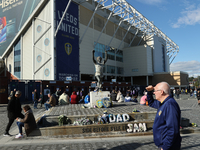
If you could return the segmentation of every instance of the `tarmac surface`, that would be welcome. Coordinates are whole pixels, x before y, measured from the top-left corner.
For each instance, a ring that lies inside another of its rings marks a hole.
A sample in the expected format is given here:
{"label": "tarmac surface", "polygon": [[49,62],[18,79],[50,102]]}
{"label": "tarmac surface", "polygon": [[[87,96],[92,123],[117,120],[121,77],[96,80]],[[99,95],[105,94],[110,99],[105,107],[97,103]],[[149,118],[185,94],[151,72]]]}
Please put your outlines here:
{"label": "tarmac surface", "polygon": [[[81,135],[81,138],[77,138],[76,136],[66,137],[63,136],[59,137],[43,137],[39,136],[35,137],[29,137],[18,139],[14,139],[15,136],[7,137],[3,137],[3,134],[8,121],[7,117],[7,113],[6,109],[7,105],[0,105],[0,115],[1,119],[0,124],[0,150],[60,150],[64,149],[71,150],[102,150],[106,149],[117,150],[129,149],[142,150],[152,150],[157,149],[153,141],[153,136],[127,136],[107,138],[101,138],[101,136],[94,138],[91,137],[91,135]],[[104,108],[100,109],[98,108],[94,108],[90,109],[86,108],[85,109],[81,108],[82,104],[70,105],[65,107],[59,106],[54,107],[51,111],[47,112],[49,116],[50,115],[58,115],[62,114],[69,115],[79,115],[98,114],[102,114],[105,109],[110,113],[131,113],[134,108],[142,112],[156,111],[157,110],[146,106],[141,106],[136,103],[114,103],[114,107],[106,109]],[[190,123],[195,123],[200,126],[200,107],[197,103],[197,99],[188,95],[183,95],[183,93],[177,101],[180,107],[182,117],[190,119]],[[182,134],[182,149],[199,150],[200,148],[200,134]],[[33,109],[33,112],[36,118],[42,116],[45,112],[44,105],[43,108]],[[10,134],[14,135],[18,134],[18,129],[15,121],[11,127]],[[199,130],[199,127],[190,127],[187,129],[195,130]],[[34,107],[31,105],[32,108]]]}

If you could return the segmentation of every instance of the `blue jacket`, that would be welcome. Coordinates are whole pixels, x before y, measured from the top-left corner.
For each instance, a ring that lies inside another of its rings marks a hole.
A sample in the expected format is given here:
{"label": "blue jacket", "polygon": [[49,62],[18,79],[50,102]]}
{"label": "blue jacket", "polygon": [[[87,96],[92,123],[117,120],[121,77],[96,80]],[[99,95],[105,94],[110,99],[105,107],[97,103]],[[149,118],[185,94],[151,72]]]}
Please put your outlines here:
{"label": "blue jacket", "polygon": [[84,101],[85,105],[86,104],[90,102],[90,96],[88,95],[86,95]]}
{"label": "blue jacket", "polygon": [[158,101],[153,99],[153,92],[148,92],[147,96],[148,104],[149,106],[157,109],[158,110],[155,118],[153,128],[154,142],[156,146],[164,148],[162,149],[165,150],[173,150],[180,149],[181,145],[180,127],[180,114],[181,114],[179,106],[172,96],[168,96],[162,103]]}

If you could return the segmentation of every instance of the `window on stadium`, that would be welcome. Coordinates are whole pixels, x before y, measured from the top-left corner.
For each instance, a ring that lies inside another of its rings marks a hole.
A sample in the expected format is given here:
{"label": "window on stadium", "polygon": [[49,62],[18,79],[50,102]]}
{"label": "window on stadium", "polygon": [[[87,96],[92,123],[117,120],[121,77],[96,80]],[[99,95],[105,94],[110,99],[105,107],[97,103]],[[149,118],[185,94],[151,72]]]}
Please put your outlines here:
{"label": "window on stadium", "polygon": [[116,61],[123,62],[123,51],[122,50],[118,50],[116,53]]}
{"label": "window on stadium", "polygon": [[117,67],[117,74],[123,74],[124,71],[122,67]]}
{"label": "window on stadium", "polygon": [[20,78],[21,72],[21,41],[20,39],[14,47],[14,75],[19,78]]}
{"label": "window on stadium", "polygon": [[114,74],[115,74],[115,66],[111,66],[107,65],[107,73]]}
{"label": "window on stadium", "polygon": [[108,59],[113,60],[115,60],[115,48],[108,46],[106,46],[107,53]]}
{"label": "window on stadium", "polygon": [[[96,42],[94,43],[95,47],[94,50],[95,50],[95,52],[94,55],[95,57],[101,56],[102,58],[105,58],[105,45],[98,43],[96,44]],[[95,44],[96,44],[96,45]]]}

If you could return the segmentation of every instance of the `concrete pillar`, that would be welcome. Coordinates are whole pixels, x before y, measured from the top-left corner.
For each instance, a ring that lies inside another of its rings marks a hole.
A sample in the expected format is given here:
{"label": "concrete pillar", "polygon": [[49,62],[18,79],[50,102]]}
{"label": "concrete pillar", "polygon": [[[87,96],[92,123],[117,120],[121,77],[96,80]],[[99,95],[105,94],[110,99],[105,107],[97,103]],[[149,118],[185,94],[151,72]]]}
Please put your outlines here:
{"label": "concrete pillar", "polygon": [[147,87],[149,84],[148,75],[147,77],[146,75],[146,81]]}
{"label": "concrete pillar", "polygon": [[131,86],[133,86],[133,77],[131,77]]}

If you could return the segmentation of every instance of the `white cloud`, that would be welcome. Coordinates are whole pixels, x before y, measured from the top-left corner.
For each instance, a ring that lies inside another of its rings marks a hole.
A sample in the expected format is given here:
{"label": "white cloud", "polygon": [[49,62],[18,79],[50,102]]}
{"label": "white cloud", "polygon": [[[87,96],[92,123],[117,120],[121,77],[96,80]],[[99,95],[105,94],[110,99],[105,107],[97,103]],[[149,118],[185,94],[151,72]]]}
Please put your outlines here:
{"label": "white cloud", "polygon": [[181,71],[186,72],[190,75],[188,76],[193,76],[197,77],[195,76],[200,76],[200,62],[198,61],[194,61],[194,60],[192,61],[184,62],[180,62],[172,63],[170,66],[170,71]]}
{"label": "white cloud", "polygon": [[178,18],[177,22],[172,25],[173,28],[178,28],[182,25],[191,25],[200,24],[200,7],[196,8],[195,9],[194,3],[193,5],[187,6],[188,7],[184,10],[186,11],[181,12],[182,16]]}
{"label": "white cloud", "polygon": [[155,5],[163,3],[165,0],[136,0],[138,1],[146,4]]}

